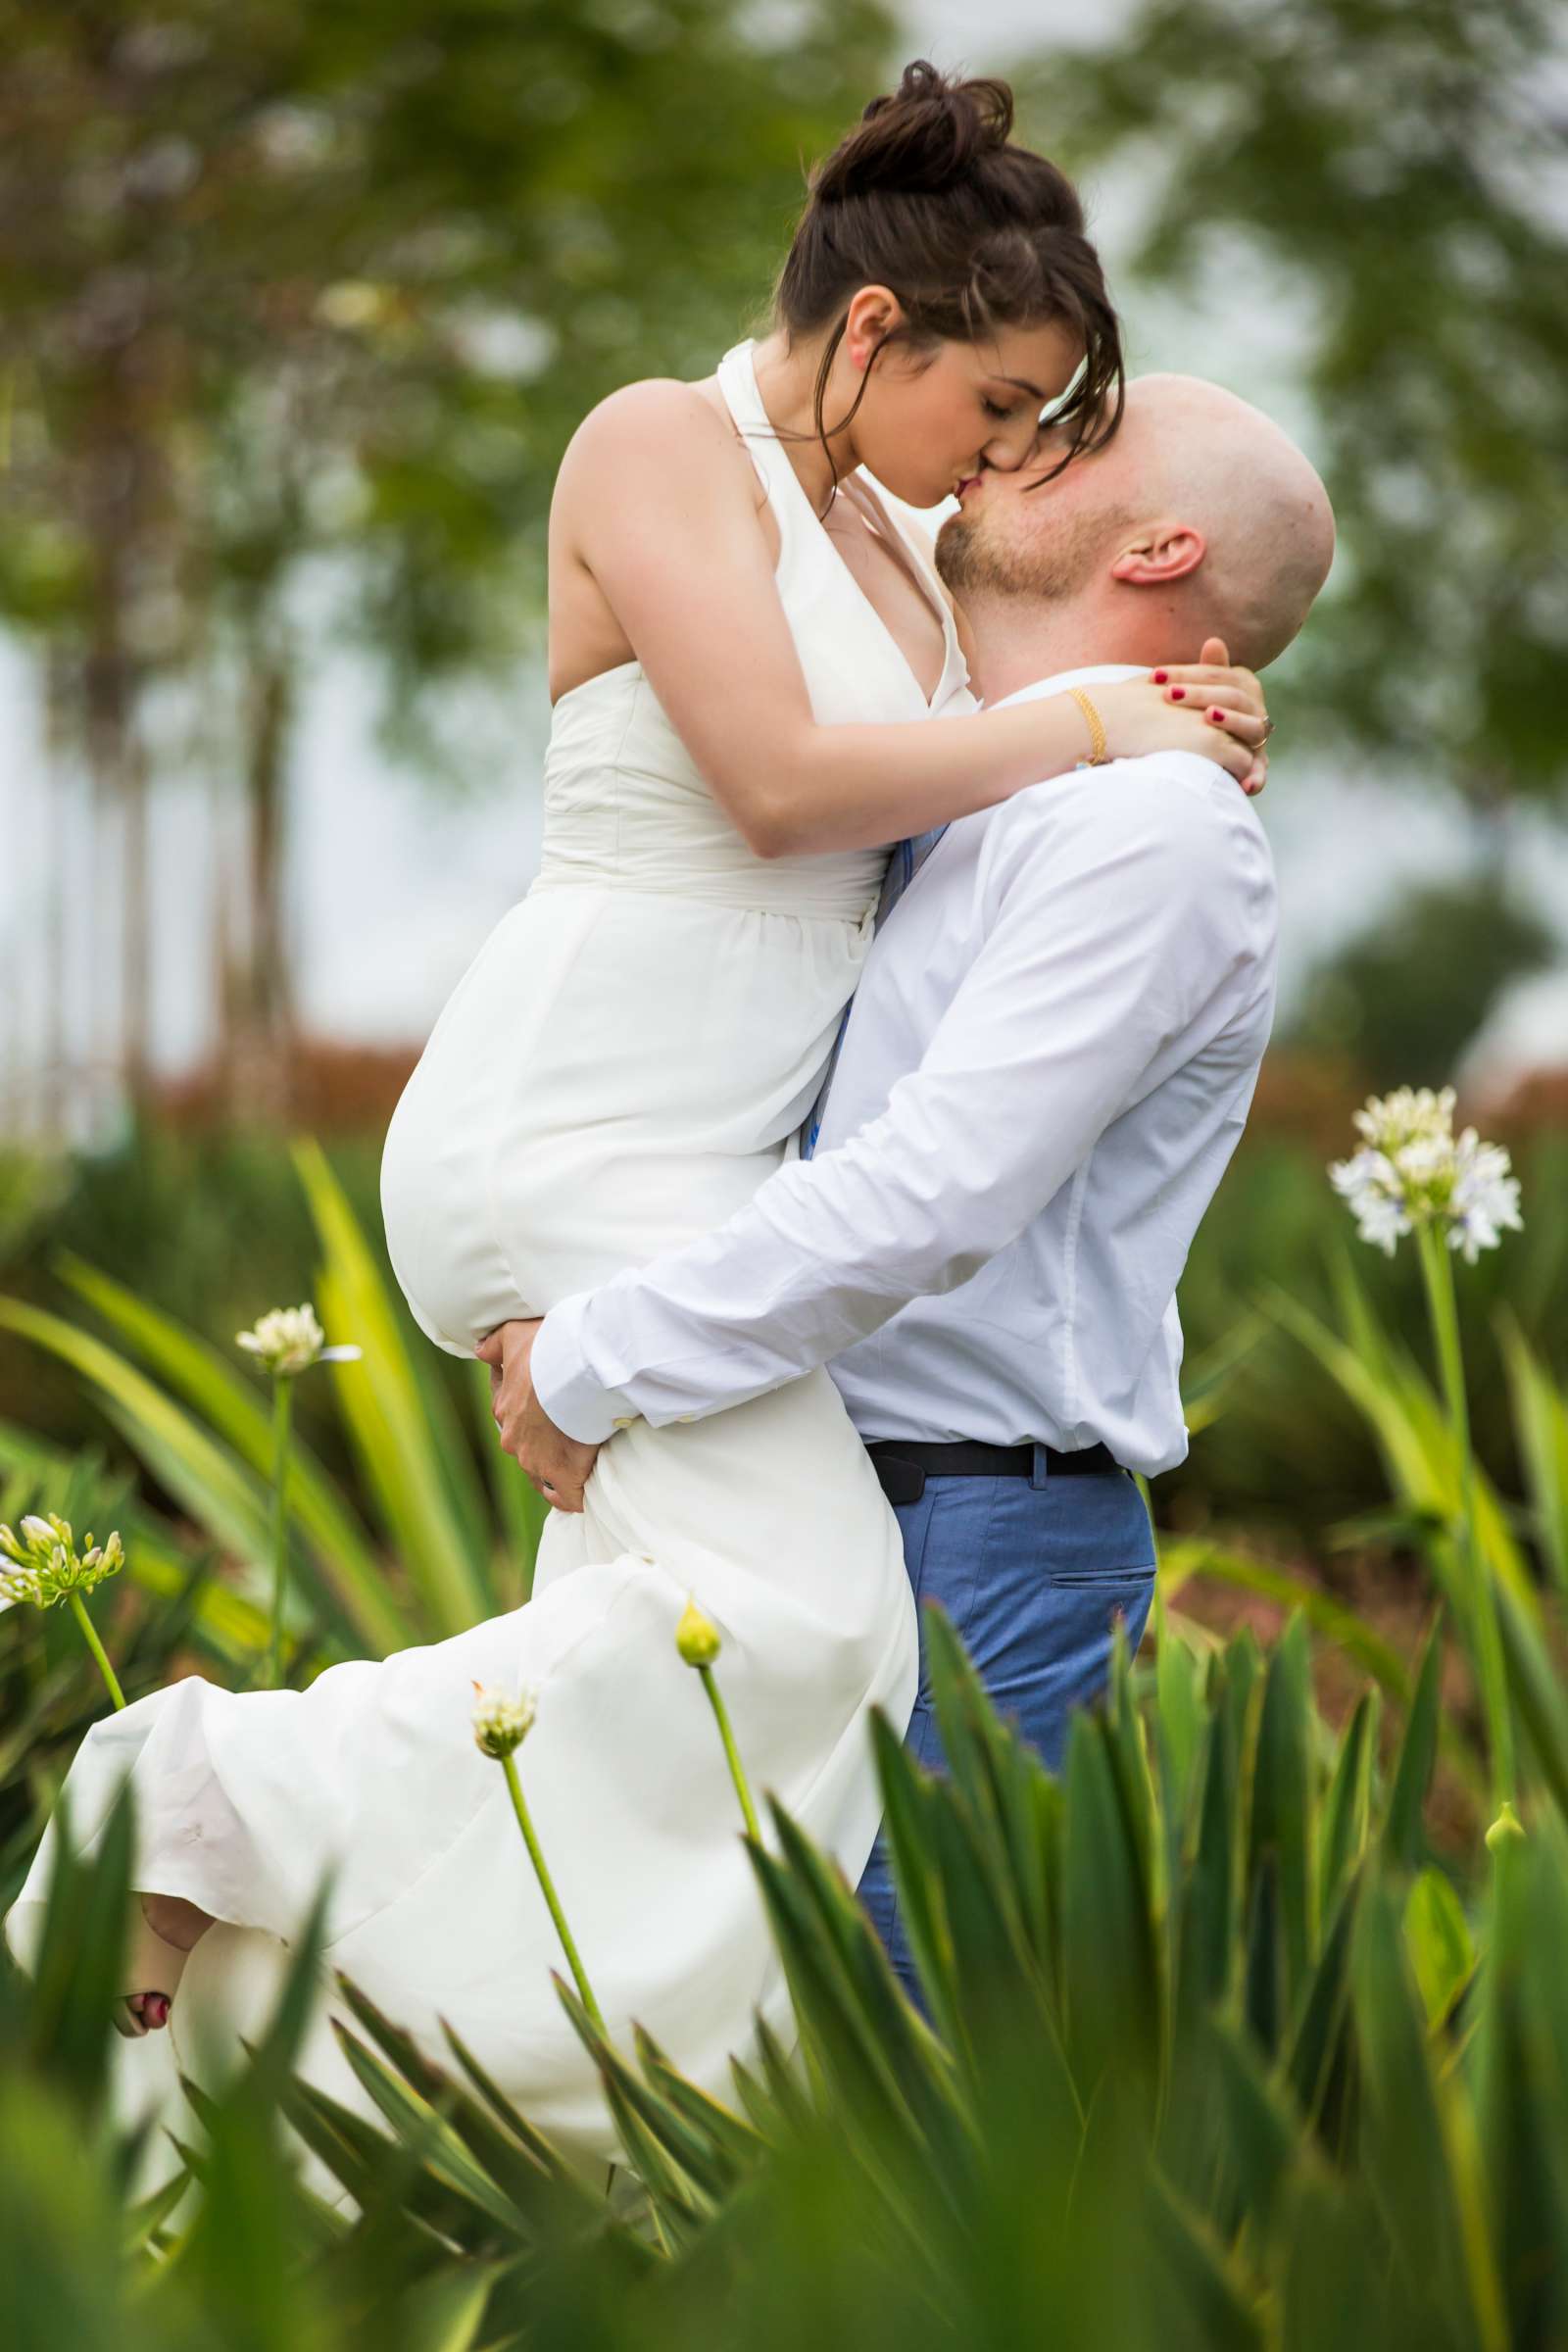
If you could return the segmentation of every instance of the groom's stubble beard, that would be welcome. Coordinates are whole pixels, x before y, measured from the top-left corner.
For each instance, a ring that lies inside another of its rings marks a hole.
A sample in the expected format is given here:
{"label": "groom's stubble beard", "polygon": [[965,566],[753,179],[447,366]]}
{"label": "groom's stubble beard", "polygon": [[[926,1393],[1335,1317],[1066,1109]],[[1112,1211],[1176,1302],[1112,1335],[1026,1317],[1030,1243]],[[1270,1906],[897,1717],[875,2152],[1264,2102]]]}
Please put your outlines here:
{"label": "groom's stubble beard", "polygon": [[939,576],[957,597],[983,595],[1054,603],[1068,601],[1079,595],[1097,570],[1109,541],[1130,519],[1123,510],[1083,514],[1055,528],[1031,517],[1027,532],[1002,530],[987,513],[954,514],[939,528],[934,557]]}

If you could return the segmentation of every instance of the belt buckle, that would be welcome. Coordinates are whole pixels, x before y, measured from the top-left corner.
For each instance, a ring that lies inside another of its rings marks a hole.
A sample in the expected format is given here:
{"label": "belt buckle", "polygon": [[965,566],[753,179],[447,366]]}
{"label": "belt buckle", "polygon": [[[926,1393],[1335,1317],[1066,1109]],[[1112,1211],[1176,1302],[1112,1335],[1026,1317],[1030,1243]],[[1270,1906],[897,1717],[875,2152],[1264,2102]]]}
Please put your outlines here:
{"label": "belt buckle", "polygon": [[896,1455],[883,1453],[871,1457],[885,1494],[893,1504],[905,1504],[916,1502],[922,1498],[926,1484],[926,1473],[920,1465]]}

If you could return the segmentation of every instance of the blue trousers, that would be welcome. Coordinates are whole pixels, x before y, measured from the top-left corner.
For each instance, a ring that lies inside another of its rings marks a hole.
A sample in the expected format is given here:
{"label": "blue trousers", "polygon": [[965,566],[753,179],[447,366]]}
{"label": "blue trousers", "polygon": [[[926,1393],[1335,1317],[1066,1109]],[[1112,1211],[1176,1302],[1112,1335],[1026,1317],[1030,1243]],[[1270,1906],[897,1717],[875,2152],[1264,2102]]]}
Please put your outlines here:
{"label": "blue trousers", "polygon": [[[923,1602],[935,1598],[950,1617],[994,1703],[1054,1771],[1064,1760],[1071,1711],[1101,1698],[1107,1684],[1115,1614],[1123,1616],[1129,1651],[1137,1651],[1152,1605],[1155,1573],[1152,1534],[1139,1488],[1128,1474],[1050,1476],[1040,1447],[1033,1476],[929,1478],[920,1500],[896,1506],[920,1621],[920,1685],[905,1743],[928,1771],[945,1768],[928,1680]],[[922,2009],[883,1835],[879,1837],[858,1888],[905,1988]]]}

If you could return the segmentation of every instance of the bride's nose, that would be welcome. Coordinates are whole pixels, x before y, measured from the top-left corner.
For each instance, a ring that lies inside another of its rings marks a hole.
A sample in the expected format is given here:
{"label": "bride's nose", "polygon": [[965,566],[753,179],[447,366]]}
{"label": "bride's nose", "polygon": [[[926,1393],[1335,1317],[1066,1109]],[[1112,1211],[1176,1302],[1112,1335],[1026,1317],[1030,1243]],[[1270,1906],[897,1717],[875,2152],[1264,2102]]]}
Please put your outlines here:
{"label": "bride's nose", "polygon": [[1039,435],[1038,417],[1027,416],[1018,424],[994,434],[985,446],[982,456],[984,466],[998,470],[1010,471],[1017,470],[1029,462],[1037,447]]}

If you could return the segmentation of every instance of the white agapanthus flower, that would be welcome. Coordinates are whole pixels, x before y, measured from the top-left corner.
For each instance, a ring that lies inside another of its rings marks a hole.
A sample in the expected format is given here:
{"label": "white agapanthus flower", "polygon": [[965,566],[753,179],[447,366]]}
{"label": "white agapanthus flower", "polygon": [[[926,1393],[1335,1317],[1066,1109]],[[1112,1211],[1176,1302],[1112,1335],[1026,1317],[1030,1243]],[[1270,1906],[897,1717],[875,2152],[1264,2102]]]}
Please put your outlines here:
{"label": "white agapanthus flower", "polygon": [[473,1682],[475,1697],[472,1715],[472,1729],[476,1745],[488,1756],[499,1759],[513,1753],[529,1732],[537,1714],[537,1693],[526,1685],[513,1694]]}
{"label": "white agapanthus flower", "polygon": [[1364,1107],[1352,1113],[1352,1123],[1370,1148],[1389,1154],[1409,1144],[1425,1140],[1450,1138],[1456,1096],[1451,1087],[1441,1090],[1401,1088],[1384,1098],[1370,1098]]}
{"label": "white agapanthus flower", "polygon": [[361,1348],[352,1345],[328,1346],[313,1305],[308,1302],[296,1308],[274,1308],[259,1318],[253,1329],[235,1335],[238,1348],[256,1356],[263,1369],[277,1377],[295,1377],[319,1362],[360,1360]]}
{"label": "white agapanthus flower", "polygon": [[1448,1246],[1474,1264],[1482,1249],[1498,1246],[1503,1229],[1522,1230],[1518,1180],[1511,1175],[1509,1156],[1504,1148],[1482,1142],[1472,1127],[1453,1137],[1454,1090],[1402,1089],[1384,1099],[1373,1098],[1352,1116],[1365,1146],[1348,1160],[1331,1164],[1329,1177],[1356,1218],[1359,1237],[1393,1256],[1399,1238],[1427,1225],[1441,1227]]}
{"label": "white agapanthus flower", "polygon": [[51,1512],[47,1518],[29,1514],[20,1521],[20,1536],[7,1525],[0,1525],[0,1594],[8,1604],[25,1602],[47,1609],[73,1592],[89,1592],[123,1565],[124,1553],[120,1534],[112,1533],[102,1545],[95,1544],[89,1532],[78,1554],[71,1523]]}
{"label": "white agapanthus flower", "polygon": [[1456,1144],[1448,1206],[1450,1247],[1462,1250],[1467,1263],[1475,1263],[1482,1249],[1499,1246],[1502,1229],[1522,1230],[1519,1180],[1511,1175],[1509,1154],[1504,1148],[1480,1141],[1474,1128],[1463,1131]]}

